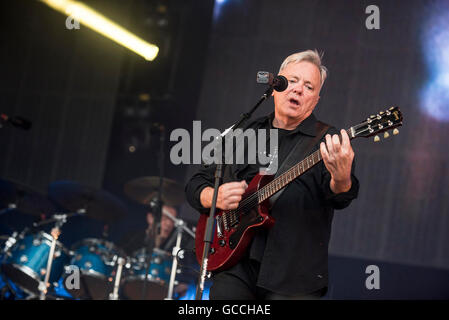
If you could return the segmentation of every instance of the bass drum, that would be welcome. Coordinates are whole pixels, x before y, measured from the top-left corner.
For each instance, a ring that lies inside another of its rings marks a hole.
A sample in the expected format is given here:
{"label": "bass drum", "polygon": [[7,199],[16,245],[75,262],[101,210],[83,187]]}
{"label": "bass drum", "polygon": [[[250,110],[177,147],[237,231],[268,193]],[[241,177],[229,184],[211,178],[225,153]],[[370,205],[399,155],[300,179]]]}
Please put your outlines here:
{"label": "bass drum", "polygon": [[[2,268],[4,275],[19,287],[29,294],[39,294],[38,286],[40,282],[45,280],[45,276],[47,267],[48,259],[53,238],[51,235],[44,232],[40,232],[35,234],[31,234],[17,241],[11,249]],[[70,259],[69,251],[57,240],[49,280],[50,284],[56,283],[63,273],[64,267]]]}

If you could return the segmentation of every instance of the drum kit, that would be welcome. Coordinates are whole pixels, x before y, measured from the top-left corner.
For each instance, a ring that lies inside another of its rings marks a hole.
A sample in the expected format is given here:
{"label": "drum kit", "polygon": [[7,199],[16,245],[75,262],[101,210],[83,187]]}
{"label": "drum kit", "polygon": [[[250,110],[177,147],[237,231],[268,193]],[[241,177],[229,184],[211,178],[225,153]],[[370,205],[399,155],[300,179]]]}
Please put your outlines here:
{"label": "drum kit", "polygon": [[[14,181],[0,179],[0,215],[15,211],[36,217],[41,217],[40,221],[8,235],[0,236],[0,299],[81,299],[103,300],[132,299],[173,299],[174,286],[179,282],[175,279],[180,271],[178,267],[178,256],[182,251],[180,244],[185,233],[194,238],[194,232],[188,228],[184,221],[175,217],[161,207],[161,213],[174,221],[177,242],[170,253],[152,246],[150,250],[142,248],[129,257],[119,246],[104,238],[91,238],[81,239],[68,249],[60,239],[63,225],[70,224],[70,220],[78,215],[110,224],[117,221],[127,215],[128,210],[124,203],[107,191],[92,188],[70,181],[59,181],[49,184],[48,195],[44,195],[30,187]],[[125,194],[131,199],[145,205],[156,202],[174,206],[180,205],[184,200],[183,187],[171,179],[156,177],[142,177],[126,183],[124,189]],[[42,228],[52,226],[51,232],[45,232]],[[43,214],[48,215],[49,219],[42,219]]]}

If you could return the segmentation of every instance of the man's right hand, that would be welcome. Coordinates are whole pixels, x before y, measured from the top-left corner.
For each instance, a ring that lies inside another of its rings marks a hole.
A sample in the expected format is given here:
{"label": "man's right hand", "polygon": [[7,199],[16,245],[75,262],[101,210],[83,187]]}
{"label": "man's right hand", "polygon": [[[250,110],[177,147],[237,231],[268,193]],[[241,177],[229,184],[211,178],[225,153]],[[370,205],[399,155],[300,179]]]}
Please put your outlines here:
{"label": "man's right hand", "polygon": [[[242,195],[243,195],[248,186],[245,180],[238,182],[232,182],[226,183],[221,185],[218,190],[217,203],[216,207],[222,210],[227,210],[236,209],[239,203],[242,199]],[[214,189],[211,187],[206,187],[201,191],[200,198],[201,203],[206,209],[211,207]]]}

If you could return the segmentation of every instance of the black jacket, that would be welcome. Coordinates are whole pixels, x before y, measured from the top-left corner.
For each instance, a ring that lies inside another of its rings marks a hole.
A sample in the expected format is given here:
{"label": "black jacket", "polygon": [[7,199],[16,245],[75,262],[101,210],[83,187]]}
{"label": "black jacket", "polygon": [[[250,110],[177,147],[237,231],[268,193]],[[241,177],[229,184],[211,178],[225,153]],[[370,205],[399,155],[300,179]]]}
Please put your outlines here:
{"label": "black jacket", "polygon": [[[359,183],[354,174],[354,164],[351,172],[352,186],[348,192],[336,194],[332,192],[329,185],[331,177],[322,161],[290,184],[276,202],[270,213],[276,220],[275,225],[269,231],[259,233],[255,238],[248,253],[250,258],[257,260],[261,262],[257,285],[274,292],[286,295],[298,295],[312,292],[327,286],[328,280],[328,247],[331,231],[334,209],[342,209],[348,206],[352,200],[358,196]],[[298,139],[310,139],[317,135],[316,126],[317,118],[312,114],[299,125],[296,129],[280,134],[279,149],[279,167]],[[214,179],[215,165],[202,167],[188,182],[185,189],[188,202],[201,213],[206,213],[210,210],[201,206],[199,195],[206,186],[214,187]],[[248,183],[258,172],[256,165],[241,164],[227,166],[229,174],[225,174],[223,182],[238,181],[245,179]],[[261,129],[272,129],[273,114],[252,121],[246,128]],[[338,134],[337,130],[331,127],[327,133],[331,134]],[[310,153],[320,148],[318,142]]]}

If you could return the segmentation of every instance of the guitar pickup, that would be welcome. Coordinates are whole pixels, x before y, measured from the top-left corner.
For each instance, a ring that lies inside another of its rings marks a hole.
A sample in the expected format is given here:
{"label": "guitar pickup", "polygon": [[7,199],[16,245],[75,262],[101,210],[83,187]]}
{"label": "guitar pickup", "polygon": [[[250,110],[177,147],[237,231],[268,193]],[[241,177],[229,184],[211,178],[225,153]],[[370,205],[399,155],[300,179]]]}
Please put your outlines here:
{"label": "guitar pickup", "polygon": [[236,212],[232,212],[230,215],[230,225],[231,227],[235,227],[239,223],[239,219]]}

